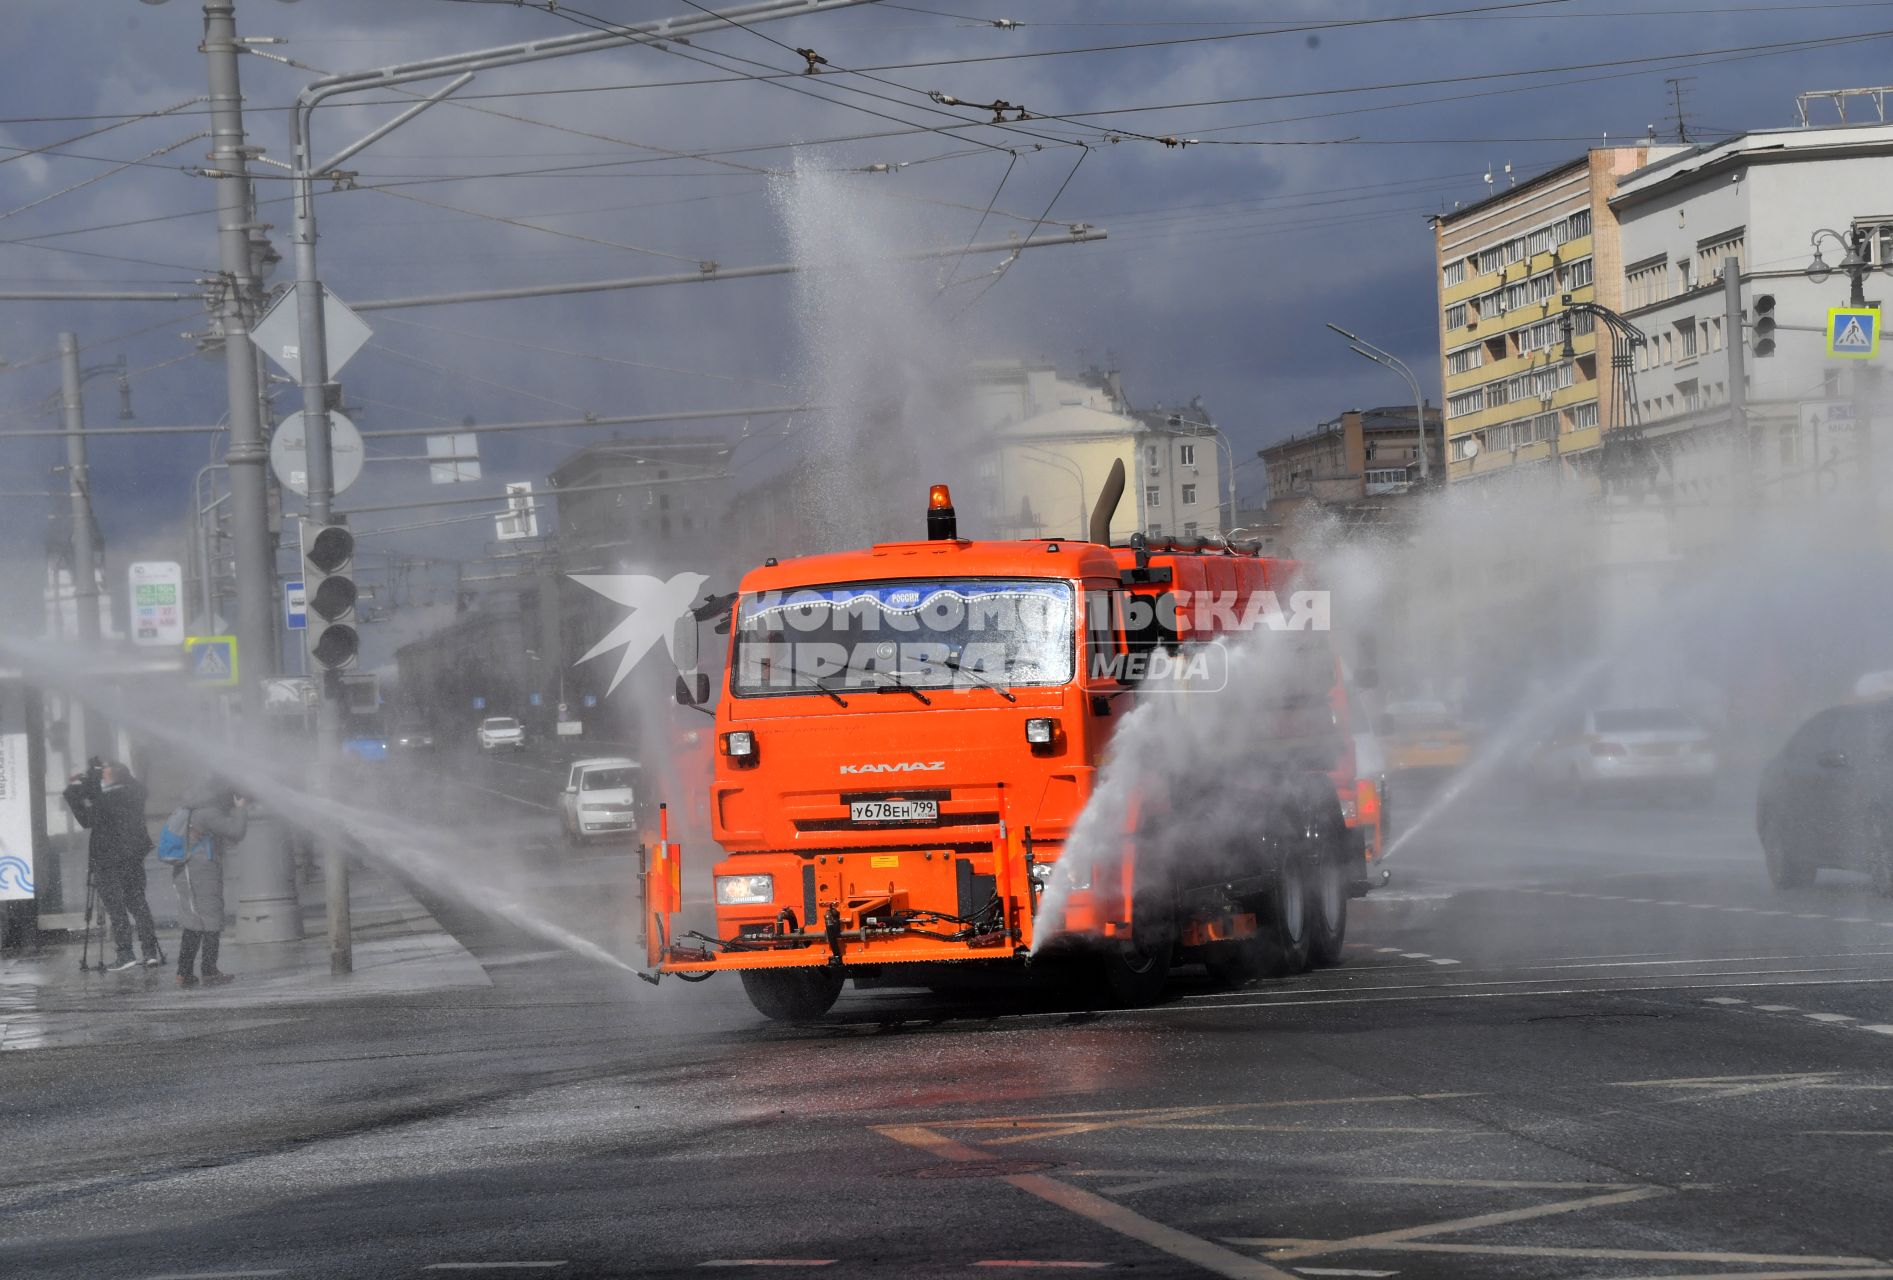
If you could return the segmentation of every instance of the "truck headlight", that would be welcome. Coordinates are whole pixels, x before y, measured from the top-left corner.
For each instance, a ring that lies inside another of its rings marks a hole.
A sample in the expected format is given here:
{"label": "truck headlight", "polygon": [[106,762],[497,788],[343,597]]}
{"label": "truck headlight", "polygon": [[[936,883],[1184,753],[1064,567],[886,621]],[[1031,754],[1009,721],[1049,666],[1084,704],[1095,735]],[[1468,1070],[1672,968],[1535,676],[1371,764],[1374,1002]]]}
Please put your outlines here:
{"label": "truck headlight", "polygon": [[715,876],[715,895],[718,905],[750,905],[769,904],[773,899],[773,876],[769,874]]}
{"label": "truck headlight", "polygon": [[1025,736],[1028,743],[1035,746],[1049,745],[1053,742],[1055,730],[1055,720],[1048,718],[1035,718],[1028,719],[1025,723]]}
{"label": "truck headlight", "polygon": [[752,731],[734,731],[723,735],[723,746],[725,754],[735,759],[745,759],[755,756],[755,741]]}

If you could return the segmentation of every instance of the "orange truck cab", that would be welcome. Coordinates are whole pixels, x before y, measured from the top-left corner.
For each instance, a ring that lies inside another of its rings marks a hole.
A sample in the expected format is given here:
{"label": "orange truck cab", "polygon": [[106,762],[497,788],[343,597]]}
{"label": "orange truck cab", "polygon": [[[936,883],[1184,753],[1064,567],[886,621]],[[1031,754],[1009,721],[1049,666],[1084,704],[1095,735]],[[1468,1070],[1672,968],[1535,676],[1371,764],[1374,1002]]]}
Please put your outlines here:
{"label": "orange truck cab", "polygon": [[[1305,693],[1270,726],[1291,749],[1271,770],[1243,770],[1239,831],[1194,840],[1228,847],[1168,852],[1159,875],[1152,852],[1191,804],[1190,787],[1224,787],[1222,778],[1143,784],[1106,858],[1054,877],[1123,721],[1146,691],[1140,654],[1201,651],[1225,640],[1254,597],[1288,586],[1296,566],[1223,543],[1105,545],[1110,509],[1101,502],[1090,540],[976,541],[959,538],[949,493],[933,487],[926,539],[768,563],[744,575],[733,598],[710,599],[696,612],[730,636],[718,688],[709,815],[716,847],[711,931],[681,926],[681,851],[664,830],[646,846],[643,882],[648,978],[736,971],[760,1012],[784,1020],[820,1016],[850,978],[860,985],[966,985],[1054,955],[1082,958],[1118,1003],[1155,1000],[1174,962],[1200,962],[1224,979],[1339,959],[1349,890],[1361,880],[1337,788],[1355,781],[1344,699],[1326,636],[1315,634],[1294,666]],[[701,705],[711,692],[708,672],[679,680],[679,701]]]}

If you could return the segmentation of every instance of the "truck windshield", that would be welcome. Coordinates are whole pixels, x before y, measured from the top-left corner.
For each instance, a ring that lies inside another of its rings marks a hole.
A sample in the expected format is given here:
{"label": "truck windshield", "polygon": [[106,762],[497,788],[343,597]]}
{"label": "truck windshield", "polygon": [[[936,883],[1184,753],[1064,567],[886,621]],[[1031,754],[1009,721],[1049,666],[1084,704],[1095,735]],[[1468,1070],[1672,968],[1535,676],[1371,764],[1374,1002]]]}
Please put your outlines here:
{"label": "truck windshield", "polygon": [[817,687],[866,693],[900,684],[921,688],[1053,685],[1069,682],[1074,672],[1075,632],[1074,588],[1068,582],[1048,580],[941,580],[849,584],[745,595],[740,603],[732,659],[731,691],[747,697],[795,693]]}

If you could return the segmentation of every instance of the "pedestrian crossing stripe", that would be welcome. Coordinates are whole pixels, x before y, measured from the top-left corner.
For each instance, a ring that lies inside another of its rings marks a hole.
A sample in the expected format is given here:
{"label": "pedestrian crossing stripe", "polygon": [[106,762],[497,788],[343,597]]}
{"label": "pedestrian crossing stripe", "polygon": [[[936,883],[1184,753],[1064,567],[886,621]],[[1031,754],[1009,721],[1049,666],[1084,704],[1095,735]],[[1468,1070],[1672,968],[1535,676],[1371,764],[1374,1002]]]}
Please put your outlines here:
{"label": "pedestrian crossing stripe", "polygon": [[1836,358],[1872,359],[1878,355],[1880,335],[1880,312],[1873,308],[1834,308],[1829,311],[1827,327],[1827,355]]}
{"label": "pedestrian crossing stripe", "polygon": [[224,687],[235,686],[238,682],[238,654],[236,638],[232,636],[202,636],[186,638],[186,652],[190,675],[195,682]]}

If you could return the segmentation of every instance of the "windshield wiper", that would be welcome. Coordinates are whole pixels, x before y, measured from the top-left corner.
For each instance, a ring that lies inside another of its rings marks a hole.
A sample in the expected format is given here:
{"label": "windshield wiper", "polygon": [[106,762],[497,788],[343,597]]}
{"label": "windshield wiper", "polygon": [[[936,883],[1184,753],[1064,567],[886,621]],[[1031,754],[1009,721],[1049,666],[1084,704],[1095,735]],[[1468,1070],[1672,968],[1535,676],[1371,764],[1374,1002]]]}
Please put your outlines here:
{"label": "windshield wiper", "polygon": [[913,694],[924,705],[932,705],[932,699],[920,689],[902,680],[897,673],[869,669],[863,672],[888,682],[880,686],[877,691],[896,689]]}
{"label": "windshield wiper", "polygon": [[995,691],[1008,701],[1016,704],[1017,698],[1010,690],[990,680],[980,673],[964,667],[959,654],[952,654],[947,657],[943,664],[948,669],[967,678],[972,682]]}
{"label": "windshield wiper", "polygon": [[828,697],[838,704],[845,707],[847,703],[841,694],[826,684],[824,678],[805,671],[791,664],[785,664],[787,672],[805,681],[807,685],[799,685],[794,687],[811,687]]}

